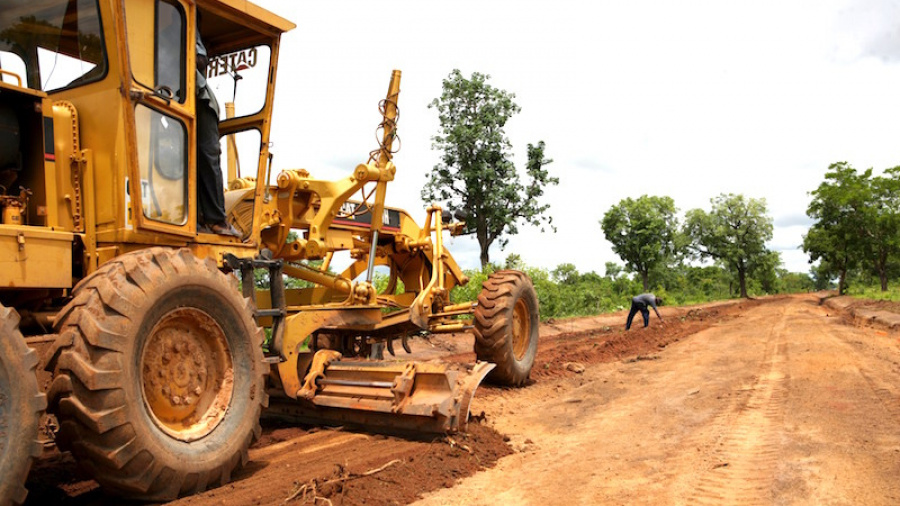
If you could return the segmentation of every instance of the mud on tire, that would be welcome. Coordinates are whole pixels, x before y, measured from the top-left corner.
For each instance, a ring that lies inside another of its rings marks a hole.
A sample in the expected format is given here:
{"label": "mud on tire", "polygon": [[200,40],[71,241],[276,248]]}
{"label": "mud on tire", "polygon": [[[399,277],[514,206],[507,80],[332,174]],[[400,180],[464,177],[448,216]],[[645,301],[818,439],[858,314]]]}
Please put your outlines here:
{"label": "mud on tire", "polygon": [[495,363],[496,367],[489,375],[487,379],[498,384],[514,386],[522,386],[528,378],[534,362],[537,349],[539,316],[537,296],[529,276],[519,271],[505,270],[493,273],[483,284],[474,316],[475,353],[478,359]]}
{"label": "mud on tire", "polygon": [[23,503],[28,493],[24,486],[33,459],[41,454],[43,445],[37,440],[40,416],[46,406],[46,399],[39,389],[35,372],[38,361],[37,352],[28,348],[18,327],[20,317],[14,310],[0,305],[0,505]]}
{"label": "mud on tire", "polygon": [[247,462],[249,445],[260,435],[259,416],[268,399],[265,392],[262,347],[263,334],[253,321],[251,303],[239,295],[236,285],[209,260],[199,260],[190,251],[155,248],[120,256],[77,285],[73,299],[57,318],[58,337],[47,368],[54,373],[50,408],[60,421],[57,443],[72,454],[109,493],[149,500],[169,500],[228,482],[232,472]]}

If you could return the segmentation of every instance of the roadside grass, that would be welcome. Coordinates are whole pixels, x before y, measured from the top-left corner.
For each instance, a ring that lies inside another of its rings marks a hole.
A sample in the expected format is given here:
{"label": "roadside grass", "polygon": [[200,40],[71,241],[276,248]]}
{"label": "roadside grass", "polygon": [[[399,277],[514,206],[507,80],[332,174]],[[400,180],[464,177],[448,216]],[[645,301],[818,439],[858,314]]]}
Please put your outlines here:
{"label": "roadside grass", "polygon": [[853,285],[847,290],[847,294],[855,298],[875,300],[883,300],[895,302],[900,302],[900,287],[896,286],[893,287],[889,286],[888,290],[883,292],[881,291],[880,286],[875,285],[863,286],[858,286]]}

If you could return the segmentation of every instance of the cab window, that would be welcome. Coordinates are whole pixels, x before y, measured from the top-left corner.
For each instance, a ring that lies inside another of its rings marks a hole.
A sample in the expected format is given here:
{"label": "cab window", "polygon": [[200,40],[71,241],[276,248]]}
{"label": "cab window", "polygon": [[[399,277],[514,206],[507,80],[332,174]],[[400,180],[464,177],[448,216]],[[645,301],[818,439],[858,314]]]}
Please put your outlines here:
{"label": "cab window", "polygon": [[145,217],[157,221],[178,225],[187,223],[187,132],[184,124],[152,108],[139,104],[135,110],[139,171],[140,178],[138,190],[141,196],[142,210]]}
{"label": "cab window", "polygon": [[106,74],[108,68],[101,21],[96,0],[45,0],[38,2],[5,2],[0,12],[0,68],[4,69],[3,82],[17,82],[16,76],[28,87],[49,92],[79,86],[102,79]]}
{"label": "cab window", "polygon": [[271,51],[268,45],[259,45],[223,54],[211,55],[206,71],[207,83],[218,99],[225,107],[220,108],[220,121],[231,117],[241,117],[257,113],[265,106],[266,98],[269,66]]}
{"label": "cab window", "polygon": [[127,0],[126,5],[126,25],[132,74],[138,84],[155,91],[161,96],[182,103],[186,101],[186,78],[185,49],[187,24],[184,9],[174,1],[161,0],[150,2],[135,0]]}

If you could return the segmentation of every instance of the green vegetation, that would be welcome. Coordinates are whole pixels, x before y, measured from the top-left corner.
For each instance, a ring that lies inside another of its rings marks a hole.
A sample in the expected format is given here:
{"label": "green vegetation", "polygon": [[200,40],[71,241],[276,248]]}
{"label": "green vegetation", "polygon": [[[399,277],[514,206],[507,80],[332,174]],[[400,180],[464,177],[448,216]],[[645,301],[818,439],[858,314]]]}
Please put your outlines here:
{"label": "green vegetation", "polygon": [[818,260],[817,275],[826,278],[838,278],[838,293],[845,294],[851,278],[865,283],[868,276],[876,276],[881,292],[888,291],[888,280],[900,274],[900,167],[888,168],[882,176],[872,176],[872,168],[859,172],[844,161],[831,165],[818,188],[810,193],[812,200],[806,213],[815,221],[804,239],[803,248],[810,256],[811,262]]}
{"label": "green vegetation", "polygon": [[879,285],[873,284],[868,286],[854,285],[848,289],[847,294],[853,297],[864,299],[879,300],[884,300],[896,302],[900,302],[900,287],[892,287],[885,291],[881,290]]}
{"label": "green vegetation", "polygon": [[676,217],[677,210],[672,198],[642,195],[639,199],[626,198],[608,210],[602,219],[601,223],[606,239],[613,244],[613,251],[625,261],[627,269],[640,275],[645,292],[650,288],[649,274],[651,270],[671,263],[677,253],[678,221]]}
{"label": "green vegetation", "polygon": [[712,259],[719,264],[725,266],[737,276],[741,298],[748,296],[747,280],[749,276],[757,275],[766,290],[771,291],[774,280],[773,270],[780,262],[778,254],[767,249],[765,243],[773,237],[773,220],[768,216],[765,199],[746,198],[742,195],[723,194],[711,199],[712,209],[708,213],[700,209],[690,210],[686,215],[684,235],[689,239],[687,249],[698,259]]}
{"label": "green vegetation", "polygon": [[[483,269],[465,271],[471,281],[465,286],[455,288],[451,294],[453,302],[475,301],[481,290],[481,283],[494,271],[505,268],[521,269],[531,277],[538,295],[542,319],[595,315],[629,308],[632,297],[644,291],[640,275],[622,275],[622,266],[612,263],[607,263],[606,275],[602,276],[593,272],[579,273],[573,264],[563,263],[551,271],[523,266],[520,257],[514,254],[508,257],[504,265],[490,264]],[[732,298],[739,296],[739,285],[733,272],[719,266],[694,266],[679,263],[649,274],[656,283],[649,290],[663,299],[665,305],[685,305]],[[747,291],[753,295],[764,295],[768,293],[782,293],[803,292],[813,290],[813,280],[808,274],[789,273],[783,269],[775,269],[774,281],[767,281],[751,276],[747,280]],[[767,282],[771,285],[771,290],[762,289]]]}
{"label": "green vegetation", "polygon": [[513,101],[516,95],[496,88],[487,83],[490,76],[475,72],[468,80],[456,69],[443,82],[443,93],[428,106],[438,109],[440,124],[440,133],[432,138],[433,148],[442,151],[441,162],[433,168],[421,192],[421,197],[427,203],[442,202],[447,210],[454,213],[461,211],[465,216],[466,234],[475,234],[480,246],[481,265],[486,266],[489,262],[488,248],[496,241],[503,247],[507,241],[504,236],[517,234],[519,221],[540,227],[545,222],[552,228],[552,219],[547,213],[550,205],[539,202],[547,186],[558,184],[558,178],[551,177],[545,167],[553,161],[544,157],[544,141],[527,145],[526,173],[530,180],[526,185],[522,182],[510,157],[511,145],[503,129],[509,119],[522,109]]}

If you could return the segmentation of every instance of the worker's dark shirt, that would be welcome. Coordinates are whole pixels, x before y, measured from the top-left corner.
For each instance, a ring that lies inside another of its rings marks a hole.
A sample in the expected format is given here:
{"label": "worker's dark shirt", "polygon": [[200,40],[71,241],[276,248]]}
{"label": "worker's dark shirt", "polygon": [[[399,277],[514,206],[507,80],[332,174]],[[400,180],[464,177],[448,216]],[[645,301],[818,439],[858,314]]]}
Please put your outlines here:
{"label": "worker's dark shirt", "polygon": [[633,297],[633,302],[638,303],[644,304],[646,306],[651,306],[655,309],[657,309],[656,300],[656,296],[651,293],[646,293]]}

